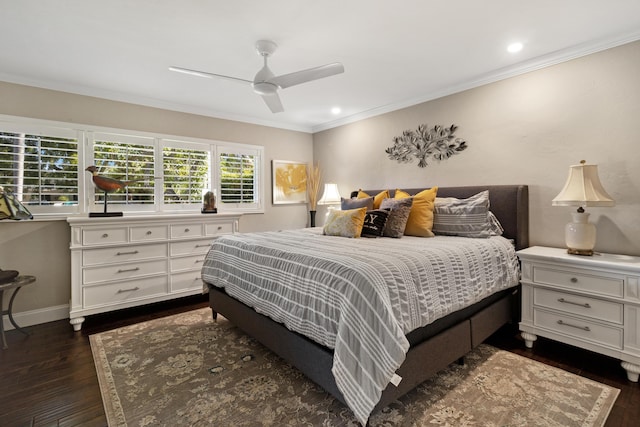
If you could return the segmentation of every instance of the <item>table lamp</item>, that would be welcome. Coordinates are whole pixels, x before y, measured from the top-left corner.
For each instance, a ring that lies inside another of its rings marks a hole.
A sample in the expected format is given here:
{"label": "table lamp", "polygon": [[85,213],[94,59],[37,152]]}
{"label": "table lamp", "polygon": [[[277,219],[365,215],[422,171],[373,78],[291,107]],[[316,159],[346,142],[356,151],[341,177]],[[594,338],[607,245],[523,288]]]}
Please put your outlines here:
{"label": "table lamp", "polygon": [[7,219],[19,220],[26,219],[33,219],[32,215],[26,207],[22,205],[13,193],[0,186],[0,220]]}
{"label": "table lamp", "polygon": [[572,213],[573,221],[568,223],[565,228],[565,239],[569,254],[592,256],[596,240],[596,226],[588,221],[589,215],[583,208],[588,207],[614,206],[615,202],[605,191],[600,181],[597,170],[597,164],[587,164],[583,159],[580,164],[570,166],[569,175],[563,189],[552,201],[552,206],[578,206],[577,212]]}
{"label": "table lamp", "polygon": [[316,202],[320,205],[329,205],[327,213],[327,217],[334,208],[335,210],[335,205],[341,203],[341,196],[339,192],[337,184],[333,183],[326,183],[324,186],[324,191],[321,199]]}

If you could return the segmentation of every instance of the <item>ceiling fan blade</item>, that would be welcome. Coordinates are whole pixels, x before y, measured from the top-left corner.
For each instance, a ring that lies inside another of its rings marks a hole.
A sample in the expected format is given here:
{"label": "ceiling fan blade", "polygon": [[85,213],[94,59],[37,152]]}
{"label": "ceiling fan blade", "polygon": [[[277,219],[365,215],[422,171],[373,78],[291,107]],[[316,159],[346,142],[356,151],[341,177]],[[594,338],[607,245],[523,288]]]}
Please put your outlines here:
{"label": "ceiling fan blade", "polygon": [[274,113],[282,112],[284,111],[283,106],[280,99],[278,93],[277,95],[277,92],[269,95],[262,95],[262,98],[267,105],[273,114]]}
{"label": "ceiling fan blade", "polygon": [[179,67],[172,66],[168,68],[171,71],[182,73],[195,76],[207,78],[219,78],[245,83],[250,83],[248,84],[254,83],[250,80],[248,80],[234,77],[223,75],[206,72]]}
{"label": "ceiling fan blade", "polygon": [[342,73],[344,72],[344,66],[340,63],[333,63],[304,70],[270,78],[269,82],[277,85],[281,88],[285,88],[307,82],[323,78]]}

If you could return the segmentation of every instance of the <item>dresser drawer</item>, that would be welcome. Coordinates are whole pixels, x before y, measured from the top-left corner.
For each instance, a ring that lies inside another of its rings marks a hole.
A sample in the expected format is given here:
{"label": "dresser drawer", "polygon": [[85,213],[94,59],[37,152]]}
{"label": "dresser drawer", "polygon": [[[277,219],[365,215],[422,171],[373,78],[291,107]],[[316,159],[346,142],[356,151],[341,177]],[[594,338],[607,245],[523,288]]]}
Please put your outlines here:
{"label": "dresser drawer", "polygon": [[118,228],[90,229],[82,229],[82,244],[86,246],[108,244],[123,243],[127,243],[127,227],[120,227]]}
{"label": "dresser drawer", "polygon": [[171,292],[181,291],[188,290],[197,290],[202,291],[203,287],[203,284],[200,271],[191,271],[189,272],[177,273],[171,275],[171,283],[170,288]]}
{"label": "dresser drawer", "polygon": [[215,236],[220,235],[229,234],[233,233],[233,223],[227,222],[229,223],[211,223],[205,224],[205,234],[208,236]]}
{"label": "dresser drawer", "polygon": [[201,269],[205,258],[205,254],[198,255],[192,256],[173,258],[170,261],[170,271],[173,272],[187,270]]}
{"label": "dresser drawer", "polygon": [[212,245],[212,239],[208,239],[204,240],[199,240],[180,242],[172,242],[170,245],[170,255],[173,256],[187,255],[198,254],[206,254]]}
{"label": "dresser drawer", "polygon": [[566,313],[584,316],[593,319],[616,323],[622,325],[623,323],[623,304],[592,298],[586,296],[564,293],[546,289],[536,288],[534,291],[534,304]]}
{"label": "dresser drawer", "polygon": [[130,238],[132,242],[145,241],[162,240],[166,240],[168,237],[168,231],[167,226],[161,225],[159,226],[131,227],[130,230]]}
{"label": "dresser drawer", "polygon": [[189,223],[187,224],[179,224],[171,225],[170,237],[173,239],[182,238],[193,237],[197,237],[204,236],[203,227],[203,223]]}
{"label": "dresser drawer", "polygon": [[89,284],[110,281],[114,281],[125,280],[137,277],[150,275],[167,274],[167,259],[154,261],[144,261],[110,266],[85,268],[83,271],[83,284]]}
{"label": "dresser drawer", "polygon": [[622,349],[623,345],[623,328],[606,325],[575,317],[570,316],[563,313],[543,310],[538,308],[534,308],[534,326],[550,330],[585,341],[587,341],[612,348]]}
{"label": "dresser drawer", "polygon": [[159,244],[141,245],[136,245],[85,250],[82,254],[83,266],[88,266],[112,264],[119,264],[130,261],[145,260],[157,258],[166,258],[167,254],[167,243],[157,243]]}
{"label": "dresser drawer", "polygon": [[153,296],[166,294],[168,290],[167,276],[157,276],[159,277],[148,278],[131,281],[93,286],[83,287],[83,307],[88,308],[99,306],[107,306],[132,300],[142,300]]}
{"label": "dresser drawer", "polygon": [[585,270],[576,271],[570,270],[556,269],[534,265],[533,270],[533,280],[535,283],[559,286],[563,288],[574,289],[585,292],[593,293],[623,298],[624,280],[621,278],[599,274],[595,271],[591,274],[586,273]]}

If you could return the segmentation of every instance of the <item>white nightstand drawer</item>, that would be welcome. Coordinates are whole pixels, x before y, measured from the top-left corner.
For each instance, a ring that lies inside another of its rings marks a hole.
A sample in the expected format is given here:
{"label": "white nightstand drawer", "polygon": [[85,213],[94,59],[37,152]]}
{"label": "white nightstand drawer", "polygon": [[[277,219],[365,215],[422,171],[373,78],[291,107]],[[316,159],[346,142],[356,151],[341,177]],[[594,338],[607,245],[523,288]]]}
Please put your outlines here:
{"label": "white nightstand drawer", "polygon": [[130,246],[114,247],[99,249],[98,248],[85,250],[82,254],[83,264],[85,266],[113,264],[120,264],[124,262],[160,258],[166,258],[167,254],[167,243],[159,243],[148,245],[134,245]]}
{"label": "white nightstand drawer", "polygon": [[172,272],[188,270],[201,269],[205,258],[205,254],[199,254],[201,255],[183,257],[177,258],[172,258],[170,261],[170,271]]}
{"label": "white nightstand drawer", "polygon": [[203,224],[199,223],[189,223],[183,224],[171,225],[170,237],[173,239],[181,238],[194,237],[204,236],[203,228]]}
{"label": "white nightstand drawer", "polygon": [[233,232],[233,224],[229,222],[225,223],[217,223],[219,224],[214,223],[205,225],[206,228],[205,233],[208,236],[214,236],[226,234],[229,234]]}
{"label": "white nightstand drawer", "polygon": [[202,291],[203,287],[203,284],[200,271],[189,271],[191,272],[186,272],[174,274],[171,275],[171,283],[170,288],[171,292],[186,290],[197,290]]}
{"label": "white nightstand drawer", "polygon": [[164,240],[168,239],[168,231],[167,226],[162,225],[158,226],[132,227],[130,229],[130,237],[132,242],[141,241]]}
{"label": "white nightstand drawer", "polygon": [[88,284],[109,281],[113,281],[126,280],[137,277],[150,275],[167,274],[167,260],[163,259],[156,261],[147,261],[100,267],[85,268],[83,271],[83,284]]}
{"label": "white nightstand drawer", "polygon": [[560,311],[565,313],[576,314],[594,319],[620,324],[623,324],[623,304],[592,298],[582,295],[578,295],[559,292],[547,289],[537,288],[534,291],[534,304]]}
{"label": "white nightstand drawer", "polygon": [[624,282],[622,278],[613,277],[602,274],[601,276],[595,272],[592,274],[585,273],[585,270],[579,272],[568,269],[567,270],[555,269],[534,265],[533,270],[533,281],[536,283],[559,286],[564,288],[575,289],[579,291],[618,297],[623,298]]}
{"label": "white nightstand drawer", "polygon": [[127,243],[127,227],[121,227],[119,228],[89,229],[82,230],[82,244],[87,246],[94,245],[121,243]]}
{"label": "white nightstand drawer", "polygon": [[207,239],[203,240],[199,240],[180,242],[172,242],[170,245],[170,255],[173,256],[187,255],[198,254],[206,254],[212,245],[212,239]]}
{"label": "white nightstand drawer", "polygon": [[167,278],[166,277],[157,277],[117,283],[86,287],[83,290],[83,305],[87,308],[98,306],[106,306],[128,301],[129,300],[144,299],[156,295],[166,294],[168,290]]}
{"label": "white nightstand drawer", "polygon": [[589,341],[598,344],[618,349],[622,349],[623,345],[623,328],[619,328],[598,323],[575,317],[569,316],[562,313],[543,310],[534,307],[534,326],[544,328],[566,335]]}

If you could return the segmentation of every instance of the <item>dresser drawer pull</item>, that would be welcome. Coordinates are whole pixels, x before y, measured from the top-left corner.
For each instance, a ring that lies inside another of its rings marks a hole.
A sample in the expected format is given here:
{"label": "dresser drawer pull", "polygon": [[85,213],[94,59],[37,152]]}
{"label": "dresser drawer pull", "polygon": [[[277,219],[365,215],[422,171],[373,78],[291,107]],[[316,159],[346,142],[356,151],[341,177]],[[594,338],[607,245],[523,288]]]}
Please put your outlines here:
{"label": "dresser drawer pull", "polygon": [[190,232],[190,229],[189,228],[185,228],[184,231],[186,233]]}
{"label": "dresser drawer pull", "polygon": [[224,228],[222,226],[217,226],[219,227],[216,229],[221,230]]}
{"label": "dresser drawer pull", "polygon": [[577,283],[578,281],[579,280],[575,277],[572,277],[570,280],[571,283]]}
{"label": "dresser drawer pull", "polygon": [[150,230],[146,232],[146,235],[151,235],[152,234],[152,230],[151,232]]}
{"label": "dresser drawer pull", "polygon": [[127,292],[131,292],[136,291],[140,289],[139,287],[133,287],[135,288],[125,289],[119,289],[117,292],[118,294]]}
{"label": "dresser drawer pull", "polygon": [[196,244],[195,246],[196,248],[205,247],[209,247],[212,245],[210,244]]}
{"label": "dresser drawer pull", "polygon": [[561,303],[565,303],[580,306],[586,308],[591,308],[590,304],[588,303],[580,303],[567,300],[566,300],[563,298],[559,298],[557,301]]}
{"label": "dresser drawer pull", "polygon": [[571,327],[583,330],[588,332],[592,330],[587,326],[581,326],[568,323],[561,321],[563,320],[559,320],[558,319],[557,324]]}
{"label": "dresser drawer pull", "polygon": [[119,256],[122,255],[134,255],[139,253],[138,249],[133,251],[123,252],[118,252],[115,254]]}
{"label": "dresser drawer pull", "polygon": [[106,233],[105,233],[100,237],[105,238],[107,238],[109,235]]}
{"label": "dresser drawer pull", "polygon": [[199,259],[195,261],[196,265],[198,263],[201,263],[205,261],[203,259]]}
{"label": "dresser drawer pull", "polygon": [[141,269],[138,267],[134,267],[136,268],[126,269],[120,269],[116,272],[118,273],[131,272],[138,271]]}

